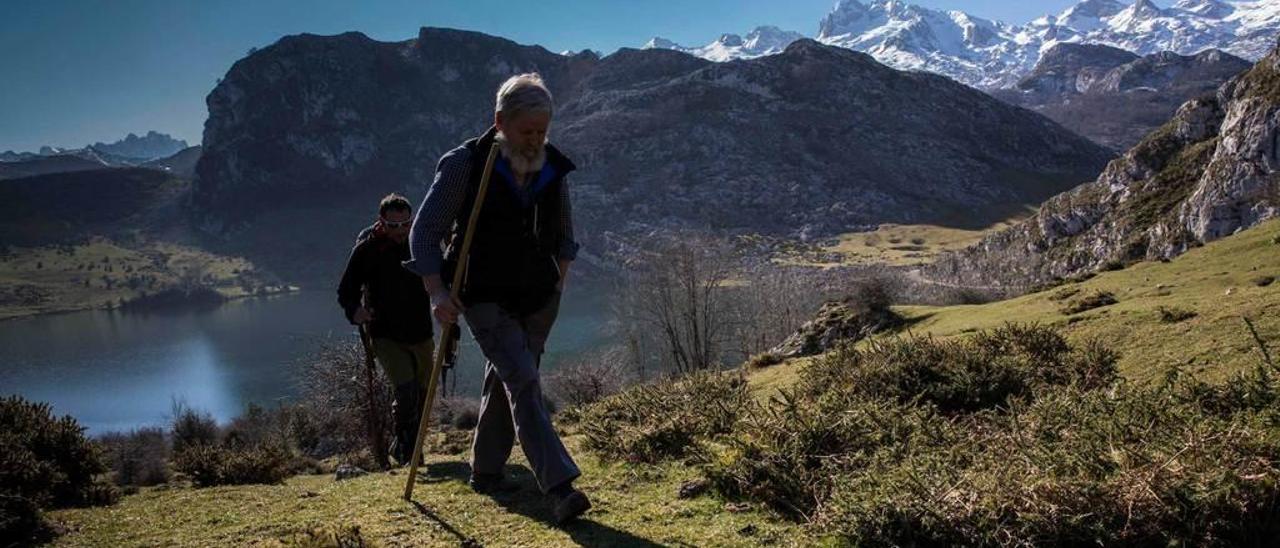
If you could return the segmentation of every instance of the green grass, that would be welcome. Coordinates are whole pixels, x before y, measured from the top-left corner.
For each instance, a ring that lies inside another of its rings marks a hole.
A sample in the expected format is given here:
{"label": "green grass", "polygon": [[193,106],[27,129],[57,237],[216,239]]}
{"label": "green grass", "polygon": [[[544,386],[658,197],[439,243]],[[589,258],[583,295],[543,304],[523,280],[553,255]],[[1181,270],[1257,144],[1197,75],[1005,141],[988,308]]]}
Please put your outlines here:
{"label": "green grass", "polygon": [[186,272],[200,271],[206,275],[204,282],[229,299],[250,295],[250,288],[263,287],[265,282],[252,263],[242,258],[217,255],[193,247],[172,243],[150,242],[138,245],[126,245],[102,238],[96,238],[87,243],[73,246],[17,248],[0,257],[0,319],[45,313],[113,307],[147,292],[152,293],[178,284]]}
{"label": "green grass", "polygon": [[[1280,284],[1259,286],[1252,281],[1260,277],[1280,275],[1280,220],[1273,220],[1241,233],[1192,250],[1168,262],[1140,262],[1118,271],[1104,272],[1085,281],[1073,283],[1005,301],[976,305],[895,307],[907,321],[911,333],[945,338],[1001,326],[1008,322],[1059,325],[1071,341],[1097,339],[1120,353],[1119,369],[1123,377],[1141,382],[1158,378],[1172,366],[1180,366],[1208,381],[1221,380],[1233,373],[1255,366],[1262,356],[1241,317],[1252,320],[1274,355],[1280,355]],[[1070,315],[1063,313],[1063,304],[1099,292],[1109,292],[1119,302]],[[789,386],[799,367],[790,363],[767,369],[767,377],[757,374],[752,385]],[[1163,321],[1162,308],[1195,315],[1176,322]]]}
{"label": "green grass", "polygon": [[576,435],[566,438],[584,474],[576,484],[591,496],[594,506],[580,522],[561,529],[551,525],[550,506],[538,492],[518,448],[512,462],[521,491],[491,498],[473,493],[465,484],[467,470],[463,455],[429,455],[425,475],[415,487],[414,504],[401,500],[407,468],[337,482],[332,475],[292,477],[282,485],[231,486],[207,488],[147,488],[112,507],[53,511],[48,514],[69,531],[54,543],[59,546],[133,546],[280,545],[315,528],[358,527],[364,539],[380,545],[413,546],[457,546],[468,538],[487,546],[634,546],[679,545],[714,546],[772,543],[783,546],[811,544],[800,526],[774,518],[763,510],[725,511],[725,500],[709,495],[683,500],[676,497],[681,483],[699,477],[697,470],[678,464],[645,466],[604,464],[578,447]]}
{"label": "green grass", "polygon": [[911,225],[883,224],[873,231],[848,233],[838,236],[833,244],[823,247],[823,251],[835,254],[841,258],[840,263],[825,263],[795,259],[783,263],[822,267],[887,265],[892,266],[912,266],[931,262],[943,252],[960,250],[975,243],[988,234],[1007,228],[1034,211],[1028,209],[1011,218],[980,229],[956,228],[944,226],[920,224]]}

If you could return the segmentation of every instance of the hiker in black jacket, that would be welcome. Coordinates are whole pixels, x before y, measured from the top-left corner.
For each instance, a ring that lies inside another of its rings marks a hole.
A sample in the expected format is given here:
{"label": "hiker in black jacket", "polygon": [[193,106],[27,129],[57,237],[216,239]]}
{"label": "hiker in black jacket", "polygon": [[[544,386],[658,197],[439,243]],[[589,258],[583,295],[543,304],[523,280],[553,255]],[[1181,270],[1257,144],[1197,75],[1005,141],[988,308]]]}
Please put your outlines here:
{"label": "hiker in black jacket", "polygon": [[[578,251],[573,232],[567,175],[575,169],[574,163],[546,140],[552,114],[552,97],[538,74],[522,74],[508,79],[499,89],[492,128],[443,155],[409,236],[413,259],[405,265],[420,275],[430,294],[434,317],[444,325],[464,319],[487,360],[480,413],[473,440],[470,484],[475,491],[493,493],[511,488],[502,475],[516,439],[533,469],[539,488],[553,499],[555,520],[565,522],[590,508],[590,500],[572,484],[581,473],[556,432],[543,400],[539,369],[540,358],[556,317],[568,270]],[[467,226],[488,154],[495,142],[502,154],[496,161],[478,217],[458,300],[445,285],[460,261],[462,229]]]}
{"label": "hiker in black jacket", "polygon": [[405,269],[401,263],[410,258],[408,236],[413,217],[411,204],[402,196],[391,193],[380,202],[378,220],[372,228],[362,233],[352,251],[338,289],[338,301],[350,322],[362,326],[367,330],[377,360],[394,386],[395,400],[392,407],[395,433],[390,455],[402,464],[408,463],[412,453],[430,374],[433,351],[432,326],[429,297],[418,275]]}

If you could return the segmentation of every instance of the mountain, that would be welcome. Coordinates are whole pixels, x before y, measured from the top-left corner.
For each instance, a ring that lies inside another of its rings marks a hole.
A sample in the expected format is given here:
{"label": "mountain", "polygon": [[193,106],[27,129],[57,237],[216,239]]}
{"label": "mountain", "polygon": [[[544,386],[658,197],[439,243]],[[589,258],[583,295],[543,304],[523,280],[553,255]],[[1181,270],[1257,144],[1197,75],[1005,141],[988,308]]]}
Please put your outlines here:
{"label": "mountain", "polygon": [[1245,73],[1220,86],[1215,95],[1186,102],[1169,121],[1108,166],[1096,181],[1045,201],[1035,216],[1009,229],[993,234],[974,246],[937,262],[930,270],[930,276],[965,283],[987,284],[991,280],[1012,285],[1041,282],[1095,271],[1105,266],[1140,260],[1171,258],[1191,248],[1280,216],[1280,104],[1280,45]]}
{"label": "mountain", "polygon": [[170,156],[188,147],[187,141],[174,139],[170,135],[150,131],[144,136],[140,137],[132,133],[128,134],[125,138],[110,144],[99,142],[87,147],[106,154],[131,159],[146,161]]}
{"label": "mountain", "polygon": [[1135,145],[1148,133],[1168,120],[1185,101],[1211,93],[1232,77],[1250,68],[1252,63],[1218,50],[1205,50],[1193,56],[1183,56],[1169,51],[1140,57],[1129,52],[1108,46],[1063,43],[1054,46],[1044,54],[1034,70],[1011,89],[992,91],[994,96],[1039,112],[1072,130],[1114,150],[1123,151]]}
{"label": "mountain", "polygon": [[[1129,5],[1113,0],[1085,0],[1055,15],[1046,15],[1024,24],[1012,24],[978,18],[962,11],[932,9],[897,0],[841,0],[818,24],[817,41],[865,52],[894,68],[935,72],[982,89],[1010,88],[1033,70],[1042,53],[1061,43],[1102,44],[1144,55],[1167,51],[1190,56],[1208,49],[1216,49],[1252,61],[1264,56],[1280,30],[1280,3],[1272,1],[1182,0],[1170,8],[1161,8],[1148,0],[1136,0]],[[681,50],[716,61],[760,55],[756,51],[740,56],[734,48],[716,46],[719,41],[702,48],[685,48],[656,39],[646,47],[663,47]]]}
{"label": "mountain", "polygon": [[618,237],[683,227],[820,237],[877,222],[979,223],[1094,177],[1111,154],[1043,117],[935,75],[895,71],[866,55],[804,39],[791,44],[782,54],[720,64],[671,50],[623,50],[603,58],[587,53],[569,57],[475,32],[424,28],[415,40],[392,43],[374,41],[361,34],[290,36],[237,62],[207,98],[209,111],[191,204],[203,227],[232,241],[270,221],[274,258],[288,245],[304,260],[335,256],[332,242],[346,242],[367,221],[376,199],[393,190],[420,198],[441,154],[464,139],[479,134],[492,118],[492,93],[506,77],[535,69],[548,80],[559,104],[551,138],[581,166],[571,178],[581,238],[591,252],[605,252]]}
{"label": "mountain", "polygon": [[736,34],[724,34],[714,41],[702,47],[685,47],[659,37],[654,38],[644,45],[644,49],[672,49],[714,61],[726,61],[734,59],[748,59],[782,52],[786,47],[797,40],[804,38],[802,34],[792,31],[785,31],[773,26],[762,26],[754,29],[744,37]]}
{"label": "mountain", "polygon": [[124,138],[112,143],[100,142],[80,148],[57,147],[46,145],[41,147],[37,153],[6,151],[0,154],[0,163],[31,160],[51,156],[77,156],[93,162],[102,162],[114,166],[134,166],[145,162],[170,156],[188,147],[186,141],[174,139],[166,134],[151,131],[141,137],[131,133]]}
{"label": "mountain", "polygon": [[1020,41],[1021,28],[972,16],[964,12],[934,10],[896,0],[878,0],[864,4],[855,0],[841,0],[820,23],[817,39],[824,43],[866,52],[887,65],[906,70],[920,70],[938,73],[979,88],[999,88],[1016,81],[1017,76],[1033,65],[1038,55],[1038,49]]}

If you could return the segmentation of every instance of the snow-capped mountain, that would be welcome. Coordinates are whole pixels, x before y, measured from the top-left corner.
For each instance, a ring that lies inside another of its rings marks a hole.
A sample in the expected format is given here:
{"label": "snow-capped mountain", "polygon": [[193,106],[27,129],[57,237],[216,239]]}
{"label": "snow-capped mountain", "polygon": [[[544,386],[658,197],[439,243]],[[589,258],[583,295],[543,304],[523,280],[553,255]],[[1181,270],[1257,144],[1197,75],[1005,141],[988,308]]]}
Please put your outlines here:
{"label": "snow-capped mountain", "polygon": [[[1041,54],[1059,43],[1103,44],[1146,55],[1168,50],[1188,56],[1213,48],[1250,60],[1260,59],[1273,46],[1280,31],[1280,0],[1182,0],[1165,9],[1148,0],[1123,3],[1116,0],[1084,0],[1056,15],[1047,15],[1022,25],[986,20],[961,11],[929,9],[899,0],[840,0],[829,14],[820,21],[816,39],[822,42],[862,51],[895,68],[932,71],[983,89],[1011,87],[1033,69]],[[745,40],[729,34],[702,48],[687,48],[656,37],[644,47],[676,49],[715,61],[775,54],[800,35],[778,31],[753,42],[750,37],[765,34],[754,32]]]}
{"label": "snow-capped mountain", "polygon": [[1034,66],[1040,51],[1025,39],[1020,28],[972,16],[960,11],[939,11],[896,0],[878,0],[864,4],[855,0],[843,0],[820,23],[817,39],[821,42],[869,53],[878,60],[895,68],[936,72],[974,86],[988,88],[1010,86]]}
{"label": "snow-capped mountain", "polygon": [[685,47],[664,38],[655,37],[645,44],[645,49],[670,49],[684,52],[710,60],[719,62],[737,59],[745,59],[780,53],[792,42],[805,37],[802,33],[786,31],[773,26],[760,26],[749,32],[745,37],[735,34],[723,34],[716,40],[702,47]]}

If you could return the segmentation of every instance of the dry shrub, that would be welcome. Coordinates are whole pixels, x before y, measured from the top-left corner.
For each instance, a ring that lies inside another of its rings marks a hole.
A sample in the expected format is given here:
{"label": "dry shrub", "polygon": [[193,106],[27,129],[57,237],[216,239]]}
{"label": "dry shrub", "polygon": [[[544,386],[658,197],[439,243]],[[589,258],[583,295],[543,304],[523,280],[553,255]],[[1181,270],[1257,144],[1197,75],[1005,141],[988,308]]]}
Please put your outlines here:
{"label": "dry shrub", "polygon": [[[342,453],[369,449],[374,454],[385,454],[385,447],[373,448],[373,440],[380,437],[387,444],[393,437],[390,413],[392,397],[392,386],[379,366],[373,369],[371,390],[362,346],[355,340],[345,341],[329,341],[321,344],[318,351],[303,360],[299,379],[302,395],[299,403],[301,418],[298,427],[299,435],[311,432],[311,440],[303,449],[305,453],[316,458],[325,458]],[[371,428],[381,436],[372,435]]]}
{"label": "dry shrub", "polygon": [[756,500],[845,543],[861,545],[993,545],[997,546],[1086,545],[1264,545],[1280,533],[1280,386],[1275,372],[1263,367],[1221,385],[1209,385],[1174,375],[1155,386],[1128,386],[1115,379],[1113,353],[1095,345],[1073,347],[1046,327],[1006,328],[954,343],[916,339],[886,343],[864,351],[844,350],[812,364],[799,388],[745,414],[704,469],[723,496]]}
{"label": "dry shrub", "polygon": [[1167,307],[1161,306],[1157,308],[1161,323],[1177,323],[1196,317],[1197,313],[1193,311],[1175,307]]}
{"label": "dry shrub", "polygon": [[215,419],[209,413],[197,411],[181,400],[172,400],[172,417],[170,426],[172,438],[172,448],[175,453],[191,446],[215,443],[220,438],[220,429]]}
{"label": "dry shrub", "polygon": [[785,359],[776,352],[770,351],[765,351],[752,356],[744,363],[744,367],[748,369],[761,369],[782,363]]}
{"label": "dry shrub", "polygon": [[288,535],[281,540],[283,545],[292,548],[369,548],[378,546],[378,544],[363,537],[359,526],[331,526],[327,527],[317,527],[301,532]]}
{"label": "dry shrub", "polygon": [[449,426],[457,430],[469,430],[475,428],[478,422],[480,401],[476,398],[458,397],[438,398],[434,414],[438,425]]}
{"label": "dry shrub", "polygon": [[42,402],[31,402],[17,395],[0,398],[0,492],[27,498],[39,508],[57,508],[91,506],[114,503],[120,494],[103,476],[108,470],[100,447],[84,436],[84,430],[72,416],[54,417],[50,405]]}
{"label": "dry shrub", "polygon": [[147,486],[168,483],[171,474],[168,467],[169,441],[165,431],[160,428],[151,427],[138,429],[125,433],[110,433],[99,436],[98,441],[103,448],[107,463],[113,475],[113,483],[122,486]]}
{"label": "dry shrub", "polygon": [[186,474],[197,487],[204,487],[220,485],[258,484],[278,484],[289,475],[290,455],[280,448],[267,446],[235,447],[213,444],[189,446],[175,455],[174,468]]}
{"label": "dry shrub", "polygon": [[1117,303],[1118,301],[1112,293],[1105,291],[1095,291],[1087,295],[1071,300],[1067,304],[1060,308],[1060,312],[1065,315],[1071,315],[1101,307],[1112,305]]}
{"label": "dry shrub", "polygon": [[579,425],[585,437],[584,447],[607,458],[631,462],[652,462],[689,456],[699,452],[699,441],[729,432],[749,401],[745,379],[735,373],[694,373],[682,378],[665,380],[636,386],[588,406],[581,412]]}
{"label": "dry shrub", "polygon": [[89,506],[112,504],[118,500],[121,492],[104,477],[108,470],[100,447],[84,436],[84,428],[71,416],[54,417],[49,404],[29,401],[17,395],[0,398],[0,539],[19,545],[46,541],[52,538],[56,529],[44,519],[41,509]]}
{"label": "dry shrub", "polygon": [[908,338],[876,342],[866,351],[846,346],[815,361],[804,371],[797,389],[803,394],[815,397],[838,388],[858,397],[896,400],[904,403],[916,401],[931,404],[946,415],[1007,405],[1010,399],[1055,385],[1076,384],[1095,389],[1116,379],[1115,354],[1095,344],[1074,348],[1057,332],[1045,326],[1008,325],[959,340],[943,340]]}
{"label": "dry shrub", "polygon": [[588,353],[560,364],[545,378],[549,396],[569,407],[578,407],[585,406],[617,393],[627,382],[629,377],[623,351],[619,348],[610,348],[603,351]]}

